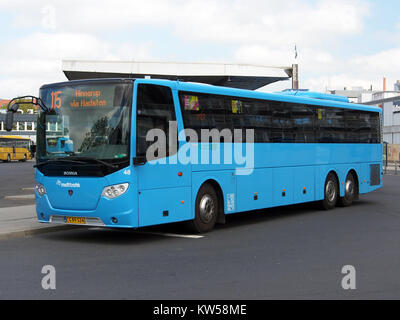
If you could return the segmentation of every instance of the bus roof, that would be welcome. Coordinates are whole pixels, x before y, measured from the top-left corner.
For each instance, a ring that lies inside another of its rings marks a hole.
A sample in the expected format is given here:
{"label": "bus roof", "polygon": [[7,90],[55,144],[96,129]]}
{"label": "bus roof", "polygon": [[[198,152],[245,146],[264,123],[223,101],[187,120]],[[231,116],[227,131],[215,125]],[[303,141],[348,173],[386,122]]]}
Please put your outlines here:
{"label": "bus roof", "polygon": [[[308,95],[299,94],[301,95],[288,94],[284,92],[280,93],[268,93],[264,92],[247,90],[230,88],[207,85],[199,84],[178,82],[177,89],[190,92],[209,93],[241,97],[246,98],[264,99],[277,101],[297,103],[307,104],[319,106],[333,107],[351,109],[367,111],[378,112],[382,113],[382,109],[378,107],[352,103],[339,99],[335,95],[335,99],[329,100],[325,94],[311,93]],[[320,98],[324,96],[324,99]]]}
{"label": "bus roof", "polygon": [[271,93],[241,89],[231,88],[198,83],[175,81],[170,80],[152,79],[113,78],[104,78],[100,79],[76,80],[45,85],[40,88],[70,85],[73,84],[83,84],[89,82],[127,82],[138,81],[141,83],[147,83],[163,85],[167,85],[179,90],[192,92],[205,93],[233,96],[248,98],[261,99],[285,102],[298,103],[320,106],[343,108],[350,109],[377,112],[382,113],[382,109],[378,107],[347,102],[345,98],[340,98],[336,95],[331,97],[333,99],[329,99],[330,94],[308,92],[308,94],[301,93],[297,94],[289,93],[288,91],[279,93]]}

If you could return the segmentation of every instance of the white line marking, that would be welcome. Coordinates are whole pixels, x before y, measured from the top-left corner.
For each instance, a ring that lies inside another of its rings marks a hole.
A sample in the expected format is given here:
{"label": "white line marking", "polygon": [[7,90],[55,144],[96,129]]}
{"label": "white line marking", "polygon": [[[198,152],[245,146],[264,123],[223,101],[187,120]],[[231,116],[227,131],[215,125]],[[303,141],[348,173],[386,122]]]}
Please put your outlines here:
{"label": "white line marking", "polygon": [[35,195],[33,194],[31,195],[21,195],[9,196],[5,196],[4,199],[13,200],[31,200],[35,199]]}
{"label": "white line marking", "polygon": [[[166,237],[186,238],[189,239],[200,239],[205,237],[201,235],[193,235],[177,234],[173,233],[155,232],[146,231],[134,230],[127,230],[127,232],[132,232],[137,234],[165,236]],[[98,230],[105,231],[103,230],[112,231],[114,230],[112,228],[102,227],[91,227],[90,230]],[[126,230],[120,230],[123,232]]]}
{"label": "white line marking", "polygon": [[32,191],[36,189],[33,187],[31,188],[22,188],[22,190],[28,191]]}
{"label": "white line marking", "polygon": [[177,234],[171,233],[153,232],[141,231],[137,231],[137,233],[146,234],[163,236],[170,237],[184,238],[193,239],[199,239],[204,238],[204,236],[198,235],[193,235]]}

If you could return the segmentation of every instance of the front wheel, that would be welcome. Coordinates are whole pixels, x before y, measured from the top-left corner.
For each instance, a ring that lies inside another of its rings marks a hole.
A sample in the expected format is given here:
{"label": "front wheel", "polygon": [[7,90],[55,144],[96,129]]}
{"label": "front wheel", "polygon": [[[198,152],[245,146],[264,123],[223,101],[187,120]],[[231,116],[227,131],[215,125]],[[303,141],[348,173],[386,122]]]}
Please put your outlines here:
{"label": "front wheel", "polygon": [[200,189],[198,193],[196,198],[195,211],[195,217],[190,226],[192,230],[199,233],[203,233],[211,231],[214,227],[217,221],[219,204],[217,195],[213,187],[208,184],[204,184]]}
{"label": "front wheel", "polygon": [[321,203],[323,209],[328,210],[335,208],[337,202],[339,197],[339,189],[338,182],[335,175],[333,173],[329,173],[326,179],[324,190],[324,201],[323,199]]}

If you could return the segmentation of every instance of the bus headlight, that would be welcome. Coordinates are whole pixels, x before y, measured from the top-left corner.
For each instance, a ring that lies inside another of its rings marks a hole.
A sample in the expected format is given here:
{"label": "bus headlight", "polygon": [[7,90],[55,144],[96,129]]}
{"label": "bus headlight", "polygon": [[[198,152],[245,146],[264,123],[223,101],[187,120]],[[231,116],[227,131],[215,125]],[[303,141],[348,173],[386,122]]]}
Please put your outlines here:
{"label": "bus headlight", "polygon": [[129,187],[129,183],[123,183],[125,184],[120,184],[109,186],[103,189],[102,196],[107,198],[109,199],[113,199],[118,197],[122,195],[127,191]]}
{"label": "bus headlight", "polygon": [[41,196],[45,195],[47,193],[45,187],[41,184],[40,183],[36,183],[35,185],[35,189],[37,193]]}

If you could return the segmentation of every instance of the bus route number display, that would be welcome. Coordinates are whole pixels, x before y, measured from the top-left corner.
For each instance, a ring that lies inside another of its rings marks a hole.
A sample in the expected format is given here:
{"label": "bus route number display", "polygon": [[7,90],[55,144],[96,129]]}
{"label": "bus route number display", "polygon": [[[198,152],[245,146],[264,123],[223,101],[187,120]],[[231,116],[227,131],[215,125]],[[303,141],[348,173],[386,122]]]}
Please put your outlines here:
{"label": "bus route number display", "polygon": [[106,98],[103,98],[103,90],[94,89],[88,90],[74,89],[73,92],[68,92],[72,90],[58,91],[51,91],[51,109],[60,109],[64,102],[66,106],[73,108],[100,107],[104,107],[107,106],[107,102]]}

